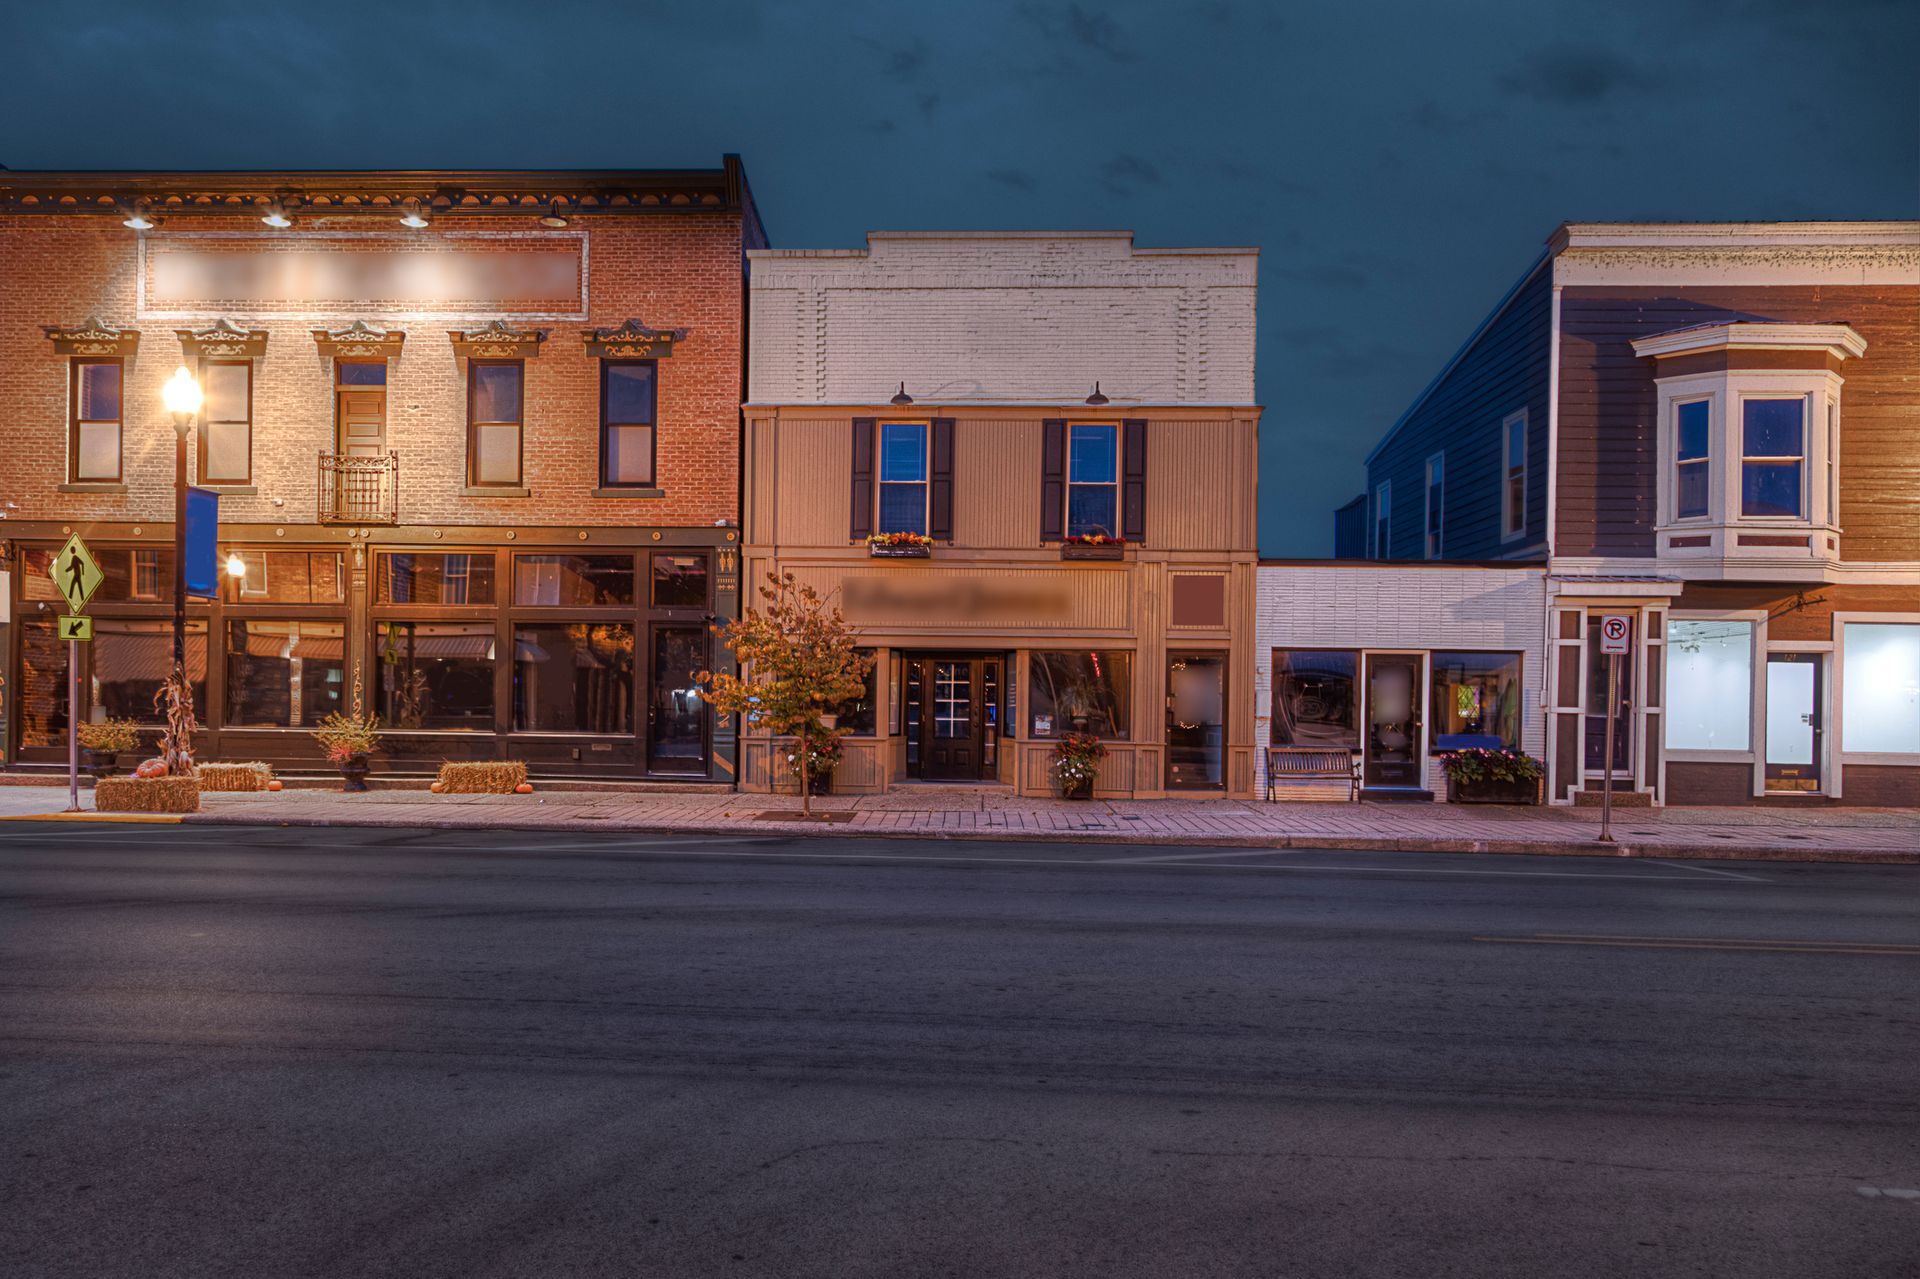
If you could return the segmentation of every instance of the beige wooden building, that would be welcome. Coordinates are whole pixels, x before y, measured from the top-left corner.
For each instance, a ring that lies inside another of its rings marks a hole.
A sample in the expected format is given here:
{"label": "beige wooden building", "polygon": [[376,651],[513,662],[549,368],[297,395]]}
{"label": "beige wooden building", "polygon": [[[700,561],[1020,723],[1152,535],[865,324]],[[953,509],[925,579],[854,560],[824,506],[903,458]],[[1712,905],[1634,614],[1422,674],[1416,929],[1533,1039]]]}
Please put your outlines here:
{"label": "beige wooden building", "polygon": [[[782,570],[833,594],[877,662],[868,697],[843,709],[840,724],[853,729],[835,789],[870,793],[904,782],[995,782],[1044,795],[1055,742],[1072,731],[1098,734],[1110,748],[1096,792],[1110,797],[1253,793],[1253,658],[1258,407],[1254,401],[1255,249],[1138,249],[1125,231],[1092,233],[873,233],[864,251],[752,251],[743,590]],[[749,734],[741,757],[743,787],[790,786],[783,750]]]}

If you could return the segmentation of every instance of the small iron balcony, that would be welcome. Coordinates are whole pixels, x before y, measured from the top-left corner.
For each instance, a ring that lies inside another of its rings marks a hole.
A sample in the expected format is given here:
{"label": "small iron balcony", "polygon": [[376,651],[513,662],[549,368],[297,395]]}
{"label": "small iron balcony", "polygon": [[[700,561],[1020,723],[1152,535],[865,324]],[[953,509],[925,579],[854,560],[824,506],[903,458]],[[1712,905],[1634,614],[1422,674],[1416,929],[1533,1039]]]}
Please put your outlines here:
{"label": "small iron balcony", "polygon": [[398,520],[397,474],[398,454],[352,455],[322,452],[319,456],[318,483],[318,520],[322,523],[396,524]]}

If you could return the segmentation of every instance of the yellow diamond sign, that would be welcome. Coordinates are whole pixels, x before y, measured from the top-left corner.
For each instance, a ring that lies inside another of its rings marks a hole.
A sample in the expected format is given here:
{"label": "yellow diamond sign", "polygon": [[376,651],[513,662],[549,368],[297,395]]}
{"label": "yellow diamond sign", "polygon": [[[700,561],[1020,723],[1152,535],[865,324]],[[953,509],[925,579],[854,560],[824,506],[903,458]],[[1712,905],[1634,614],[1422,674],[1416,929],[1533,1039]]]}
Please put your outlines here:
{"label": "yellow diamond sign", "polygon": [[57,617],[58,627],[57,638],[61,641],[88,642],[93,638],[92,617],[83,615],[67,615]]}
{"label": "yellow diamond sign", "polygon": [[72,536],[55,558],[49,572],[57,588],[68,601],[71,612],[78,613],[98,588],[104,577],[102,570],[78,535]]}

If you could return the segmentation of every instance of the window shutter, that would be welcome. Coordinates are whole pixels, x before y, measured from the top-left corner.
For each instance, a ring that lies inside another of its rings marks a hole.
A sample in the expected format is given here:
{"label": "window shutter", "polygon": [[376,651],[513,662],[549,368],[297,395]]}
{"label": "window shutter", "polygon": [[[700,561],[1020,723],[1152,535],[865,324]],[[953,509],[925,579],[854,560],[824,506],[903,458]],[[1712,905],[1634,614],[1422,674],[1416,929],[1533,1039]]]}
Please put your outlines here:
{"label": "window shutter", "polygon": [[850,540],[858,541],[868,537],[873,531],[875,499],[874,486],[876,419],[853,419],[852,424],[852,443]]}
{"label": "window shutter", "polygon": [[1145,540],[1145,527],[1147,442],[1147,420],[1131,419],[1123,422],[1123,459],[1121,505],[1121,537],[1137,544]]}
{"label": "window shutter", "polygon": [[1065,496],[1066,443],[1067,426],[1063,419],[1043,420],[1040,534],[1040,541],[1060,540],[1063,535]]}
{"label": "window shutter", "polygon": [[929,512],[929,535],[937,540],[951,541],[953,536],[953,508],[954,418],[934,418],[931,423],[931,442]]}

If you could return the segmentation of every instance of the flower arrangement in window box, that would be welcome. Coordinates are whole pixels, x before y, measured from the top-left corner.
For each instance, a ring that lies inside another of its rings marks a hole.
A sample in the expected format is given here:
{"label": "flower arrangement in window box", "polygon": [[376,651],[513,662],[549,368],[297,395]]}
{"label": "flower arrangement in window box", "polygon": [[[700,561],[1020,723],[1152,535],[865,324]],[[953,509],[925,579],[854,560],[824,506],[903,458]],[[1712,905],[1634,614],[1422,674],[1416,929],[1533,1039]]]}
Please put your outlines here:
{"label": "flower arrangement in window box", "polygon": [[109,718],[98,722],[82,722],[76,726],[79,744],[85,752],[88,771],[97,781],[115,775],[119,754],[135,751],[139,745],[139,726],[134,720]]}
{"label": "flower arrangement in window box", "polygon": [[[788,748],[786,755],[788,770],[797,787],[805,785],[809,795],[823,795],[830,792],[834,773],[842,759],[840,735],[836,729],[830,727],[821,732],[810,732],[795,740]],[[806,757],[803,765],[802,756],[803,750]]]}
{"label": "flower arrangement in window box", "polygon": [[1061,547],[1061,559],[1066,560],[1123,560],[1127,543],[1125,539],[1102,531],[1089,533],[1070,535],[1063,540]]}
{"label": "flower arrangement in window box", "polygon": [[1059,739],[1054,746],[1050,771],[1057,794],[1063,800],[1091,800],[1101,761],[1108,753],[1104,743],[1095,735],[1075,732]]}
{"label": "flower arrangement in window box", "polygon": [[865,539],[871,557],[882,558],[930,558],[934,540],[928,535],[904,531],[872,534]]}
{"label": "flower arrangement in window box", "polygon": [[1443,766],[1448,779],[1449,801],[1459,803],[1537,804],[1543,770],[1540,762],[1523,751],[1481,748],[1463,748],[1451,751],[1443,757]]}

